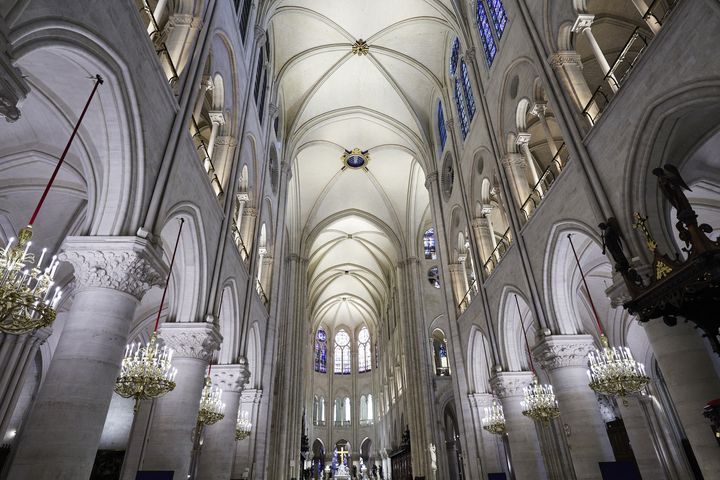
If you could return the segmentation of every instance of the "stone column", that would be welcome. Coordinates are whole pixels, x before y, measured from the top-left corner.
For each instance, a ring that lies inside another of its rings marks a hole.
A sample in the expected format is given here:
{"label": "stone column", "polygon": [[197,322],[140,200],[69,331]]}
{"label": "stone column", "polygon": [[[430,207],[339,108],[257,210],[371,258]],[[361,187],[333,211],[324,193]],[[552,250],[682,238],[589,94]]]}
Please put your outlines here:
{"label": "stone column", "polygon": [[193,113],[193,117],[197,123],[200,118],[202,112],[202,108],[204,104],[205,96],[207,91],[212,91],[214,87],[214,84],[212,80],[209,76],[203,76],[200,86],[198,96]]}
{"label": "stone column", "polygon": [[159,335],[166,345],[174,349],[173,366],[177,368],[176,387],[173,391],[156,400],[148,434],[147,445],[140,466],[140,471],[173,471],[176,479],[185,479],[189,472],[193,442],[192,434],[196,424],[201,394],[208,364],[214,352],[219,348],[221,338],[216,325],[208,323],[162,323]]}
{"label": "stone column", "polygon": [[213,159],[213,163],[218,181],[220,189],[224,190],[227,187],[231,173],[232,160],[234,157],[234,153],[237,146],[237,141],[235,137],[226,135],[216,136],[214,144],[215,146]]}
{"label": "stone column", "polygon": [[[243,412],[247,412],[252,424],[252,431],[249,437],[243,440],[238,441],[235,450],[235,459],[232,471],[233,473],[232,478],[249,478],[250,471],[254,469],[255,460],[253,453],[253,447],[255,443],[256,432],[260,426],[258,423],[258,415],[260,411],[260,405],[263,391],[256,389],[244,389],[241,395],[238,416],[242,415]],[[333,405],[330,400],[328,405]],[[333,424],[329,419],[328,424]]]}
{"label": "stone column", "polygon": [[203,22],[201,18],[192,16],[191,14],[175,14],[170,16],[164,28],[162,36],[165,40],[168,51],[178,74],[181,74],[190,56],[195,47],[195,42],[202,27]]}
{"label": "stone column", "polygon": [[160,255],[146,240],[135,237],[67,237],[60,258],[74,265],[76,288],[72,305],[44,382],[29,416],[22,428],[15,456],[7,477],[18,480],[83,479],[90,476],[135,311],[140,299],[151,286],[161,284],[166,267],[162,264]]}
{"label": "stone column", "polygon": [[471,405],[473,408],[476,419],[474,428],[479,439],[478,444],[478,448],[480,456],[481,469],[482,477],[487,479],[488,473],[498,473],[503,471],[502,465],[500,459],[500,448],[501,438],[499,435],[491,434],[482,428],[482,418],[485,416],[485,407],[491,407],[495,399],[492,394],[484,393],[469,394]]}
{"label": "stone column", "polygon": [[546,140],[549,149],[554,159],[559,151],[551,130],[547,121],[546,113],[547,111],[547,104],[543,103],[536,103],[532,108],[531,113],[537,117],[542,127]]}
{"label": "stone column", "polygon": [[455,306],[457,307],[462,301],[464,296],[469,289],[464,261],[463,262],[451,263],[448,266],[453,291],[455,299]]}
{"label": "stone column", "polygon": [[587,367],[587,355],[594,347],[594,341],[591,335],[554,335],[545,337],[533,350],[533,354],[536,359],[550,375],[561,413],[560,421],[565,425],[567,440],[576,474],[578,480],[599,478],[600,474],[598,462],[614,461],[614,457],[595,394],[588,386]]}
{"label": "stone column", "polygon": [[572,28],[573,33],[581,33],[585,35],[589,43],[595,57],[600,67],[603,74],[608,81],[609,85],[615,93],[618,89],[618,83],[614,76],[611,73],[611,68],[603,52],[593,34],[591,28],[595,16],[591,14],[580,14]]}
{"label": "stone column", "polygon": [[508,154],[501,162],[506,171],[509,183],[518,208],[522,207],[524,203],[530,195],[530,189],[525,171],[527,167],[526,161],[521,154]]}
{"label": "stone column", "polygon": [[[539,182],[542,169],[533,155],[529,147],[529,143],[532,135],[524,131],[517,134],[516,144],[520,149],[524,157],[531,175],[532,184],[535,185]],[[541,195],[544,192],[540,191]]]}
{"label": "stone column", "polygon": [[583,67],[580,55],[573,51],[561,51],[550,56],[549,62],[563,85],[567,93],[572,99],[581,113],[588,107],[587,114],[588,120],[592,121],[597,115],[599,111],[596,105],[587,106],[593,95],[589,87],[582,71]]}
{"label": "stone column", "polygon": [[0,363],[3,367],[0,373],[0,439],[5,435],[11,420],[20,395],[24,386],[26,375],[32,364],[35,360],[38,349],[45,342],[52,332],[51,328],[44,328],[37,331],[20,335],[16,335],[0,333]]}
{"label": "stone column", "polygon": [[656,17],[652,15],[645,16],[649,11],[649,7],[645,0],[632,0],[632,2],[635,6],[643,19],[654,34],[660,33],[661,26]]}
{"label": "stone column", "polygon": [[252,255],[252,250],[254,238],[254,231],[257,215],[257,209],[255,208],[245,207],[243,213],[243,218],[241,226],[241,236],[245,245],[248,255]]}
{"label": "stone column", "polygon": [[523,415],[521,409],[521,402],[523,398],[523,388],[531,383],[533,377],[531,372],[501,372],[491,379],[492,386],[502,404],[506,420],[507,437],[514,477],[518,480],[532,479],[539,480],[548,478],[540,449],[539,441],[533,420]]}
{"label": "stone column", "polygon": [[628,405],[626,407],[622,401],[618,401],[618,407],[622,417],[642,478],[647,479],[664,480],[667,478],[655,447],[656,442],[652,437],[652,433],[646,420],[642,409],[639,403],[641,400],[634,396],[627,398]]}
{"label": "stone column", "polygon": [[209,157],[212,161],[214,159],[213,154],[215,150],[215,145],[219,131],[220,127],[225,125],[225,120],[224,115],[222,111],[212,111],[208,113],[211,123],[211,133],[209,139],[207,148]]}
{"label": "stone column", "polygon": [[483,210],[484,216],[473,219],[472,224],[472,228],[482,257],[481,262],[482,266],[489,259],[496,247],[496,241],[490,216],[491,206],[483,206]]}
{"label": "stone column", "polygon": [[216,424],[205,428],[204,435],[204,442],[200,456],[197,479],[206,480],[227,480],[231,478],[235,449],[235,429],[237,421],[241,392],[249,377],[249,372],[244,361],[243,362],[236,365],[219,365],[213,366],[211,375],[214,384],[223,390],[222,398],[226,406],[225,417]]}
{"label": "stone column", "polygon": [[720,391],[720,381],[713,367],[711,359],[700,335],[691,325],[680,321],[673,327],[666,326],[660,318],[643,324],[681,423],[705,478],[720,478],[720,457],[716,440],[711,435],[707,421],[701,414],[703,408],[707,401],[717,398]]}

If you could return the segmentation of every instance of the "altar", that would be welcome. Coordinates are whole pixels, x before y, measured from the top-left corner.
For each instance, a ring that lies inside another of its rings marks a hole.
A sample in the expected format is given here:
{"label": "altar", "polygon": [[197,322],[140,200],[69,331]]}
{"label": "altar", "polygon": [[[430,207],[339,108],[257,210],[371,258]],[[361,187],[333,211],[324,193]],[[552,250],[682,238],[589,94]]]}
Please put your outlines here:
{"label": "altar", "polygon": [[332,478],[336,480],[351,480],[349,469],[345,463],[348,456],[350,452],[341,447],[339,451],[336,450],[336,455],[340,457],[334,476]]}

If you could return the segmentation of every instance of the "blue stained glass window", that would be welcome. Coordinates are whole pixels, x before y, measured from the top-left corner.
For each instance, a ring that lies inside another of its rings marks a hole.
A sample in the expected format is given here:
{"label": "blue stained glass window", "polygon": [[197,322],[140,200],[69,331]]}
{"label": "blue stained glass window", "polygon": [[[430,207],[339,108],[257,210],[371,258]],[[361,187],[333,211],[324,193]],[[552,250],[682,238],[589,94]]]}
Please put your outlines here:
{"label": "blue stained glass window", "polygon": [[443,151],[445,147],[447,138],[447,133],[445,123],[444,114],[441,102],[438,102],[438,129],[440,138],[441,150]]}
{"label": "blue stained glass window", "polygon": [[496,55],[497,49],[488,18],[487,13],[481,0],[477,0],[477,4],[476,19],[477,25],[483,46],[483,48],[488,66],[491,66]]}
{"label": "blue stained glass window", "polygon": [[315,349],[315,359],[314,363],[316,372],[323,373],[327,373],[327,346],[326,335],[325,330],[319,329],[316,336]]}
{"label": "blue stained glass window", "polygon": [[424,234],[423,238],[424,250],[425,259],[432,260],[436,259],[436,245],[434,228],[429,228]]}
{"label": "blue stained glass window", "polygon": [[498,38],[501,38],[505,28],[507,24],[508,18],[502,0],[488,0],[488,3],[493,21],[493,25],[495,28],[496,33]]}
{"label": "blue stained glass window", "polygon": [[468,133],[469,129],[469,123],[462,96],[460,82],[456,77],[455,81],[454,92],[454,96],[460,122],[461,131],[463,139],[465,139]]}
{"label": "blue stained glass window", "polygon": [[458,61],[459,57],[460,43],[459,38],[456,37],[452,45],[451,51],[450,62],[449,69],[450,67],[450,72],[451,76],[454,76],[457,69]]}
{"label": "blue stained glass window", "polygon": [[460,65],[463,84],[468,113],[470,120],[473,119],[476,112],[476,106],[473,93],[468,71],[467,67],[464,61],[461,61]]}

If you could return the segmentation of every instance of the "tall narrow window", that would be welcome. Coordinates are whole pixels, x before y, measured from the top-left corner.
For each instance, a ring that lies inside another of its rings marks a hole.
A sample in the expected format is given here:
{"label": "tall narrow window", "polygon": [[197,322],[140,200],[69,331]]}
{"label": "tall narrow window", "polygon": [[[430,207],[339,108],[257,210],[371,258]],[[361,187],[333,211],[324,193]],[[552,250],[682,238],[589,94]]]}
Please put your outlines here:
{"label": "tall narrow window", "polygon": [[318,329],[315,340],[315,352],[314,367],[316,372],[323,373],[327,373],[327,339],[326,332],[322,329]]}
{"label": "tall narrow window", "polygon": [[493,25],[498,38],[501,38],[505,28],[507,24],[508,18],[502,0],[487,0],[490,11],[491,16],[493,20]]}
{"label": "tall narrow window", "polygon": [[434,355],[434,360],[436,372],[436,375],[441,376],[445,376],[450,375],[447,346],[447,342],[445,334],[440,329],[436,329],[432,335]]}
{"label": "tall narrow window", "polygon": [[460,43],[459,38],[456,37],[452,45],[451,49],[449,69],[451,76],[454,76],[456,72],[459,58],[460,47]]}
{"label": "tall narrow window", "polygon": [[497,52],[497,47],[493,35],[485,8],[483,4],[482,0],[477,0],[476,21],[482,43],[487,65],[491,67]]}
{"label": "tall narrow window", "polygon": [[259,109],[259,118],[261,123],[263,123],[264,118],[266,94],[268,89],[267,86],[268,80],[266,71],[262,84],[261,89],[261,93],[258,107]]}
{"label": "tall narrow window", "polygon": [[257,103],[259,99],[260,87],[262,82],[264,63],[264,47],[260,49],[260,50],[257,62],[256,71],[254,90],[254,97]]}
{"label": "tall narrow window", "polygon": [[438,120],[438,129],[441,147],[441,151],[443,151],[445,147],[447,138],[447,133],[446,129],[444,113],[442,103],[438,101],[438,114],[437,112]]}
{"label": "tall narrow window", "polygon": [[430,260],[434,260],[437,258],[436,249],[436,245],[434,228],[430,228],[423,234],[423,242],[425,259]]}
{"label": "tall narrow window", "polygon": [[351,405],[349,397],[344,398],[344,419],[343,419],[347,425],[349,425],[351,421]]}
{"label": "tall narrow window", "polygon": [[474,118],[476,111],[476,106],[473,93],[469,75],[467,65],[463,59],[460,63],[461,74],[464,90],[465,97],[468,113],[470,120]]}
{"label": "tall narrow window", "polygon": [[249,23],[250,16],[252,5],[252,0],[243,0],[242,9],[240,13],[240,19],[239,21],[240,31],[243,42],[245,42],[247,32]]}
{"label": "tall narrow window", "polygon": [[454,96],[460,122],[461,132],[463,140],[466,138],[469,130],[469,123],[467,114],[465,108],[461,91],[460,83],[459,79],[455,78],[454,87]]}
{"label": "tall narrow window", "polygon": [[367,418],[371,423],[374,418],[374,415],[373,398],[372,394],[368,394],[367,399]]}
{"label": "tall narrow window", "polygon": [[370,337],[369,331],[367,327],[363,327],[358,336],[358,370],[360,374],[372,370],[372,359]]}
{"label": "tall narrow window", "polygon": [[334,359],[334,373],[339,374],[346,375],[351,373],[351,365],[350,338],[348,334],[345,330],[339,330],[335,336]]}

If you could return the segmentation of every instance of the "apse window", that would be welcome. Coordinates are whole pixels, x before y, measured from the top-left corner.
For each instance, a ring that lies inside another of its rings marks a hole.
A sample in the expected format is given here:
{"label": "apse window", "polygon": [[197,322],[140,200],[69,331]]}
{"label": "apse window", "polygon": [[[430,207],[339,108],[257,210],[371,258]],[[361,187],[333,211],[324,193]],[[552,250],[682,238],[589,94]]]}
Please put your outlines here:
{"label": "apse window", "polygon": [[428,272],[428,280],[430,284],[434,287],[440,289],[439,271],[437,266],[433,266],[435,267],[430,268]]}

